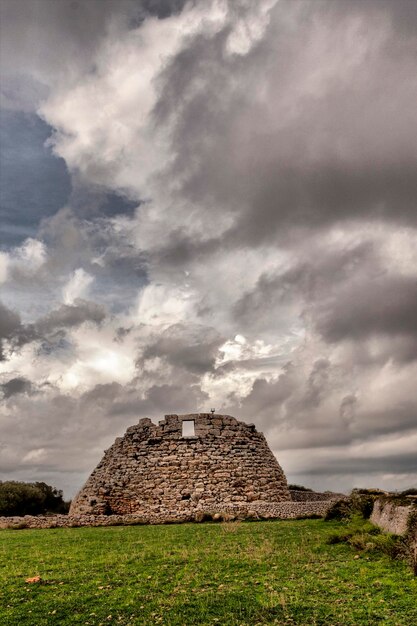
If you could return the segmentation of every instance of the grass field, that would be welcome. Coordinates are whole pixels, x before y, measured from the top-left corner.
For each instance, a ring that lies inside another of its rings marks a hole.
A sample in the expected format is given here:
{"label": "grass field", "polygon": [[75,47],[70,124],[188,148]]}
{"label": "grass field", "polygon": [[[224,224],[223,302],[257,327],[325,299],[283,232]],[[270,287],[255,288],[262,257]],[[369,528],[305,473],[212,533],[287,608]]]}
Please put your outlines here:
{"label": "grass field", "polygon": [[[190,625],[253,626],[262,624],[348,626],[383,624],[409,626],[417,624],[417,580],[403,562],[391,561],[384,555],[357,555],[348,545],[326,545],[327,537],[340,527],[340,523],[316,520],[247,523],[59,529],[43,530],[0,531],[0,626],[49,625]],[[42,576],[43,583],[25,583],[26,577]]]}

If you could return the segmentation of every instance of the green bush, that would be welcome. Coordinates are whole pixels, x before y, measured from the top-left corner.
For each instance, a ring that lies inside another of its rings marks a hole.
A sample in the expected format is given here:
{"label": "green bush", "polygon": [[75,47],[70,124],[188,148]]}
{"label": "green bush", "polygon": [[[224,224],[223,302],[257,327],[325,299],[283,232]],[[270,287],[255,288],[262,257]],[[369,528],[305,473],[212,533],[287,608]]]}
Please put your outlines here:
{"label": "green bush", "polygon": [[400,493],[401,496],[406,496],[413,495],[417,496],[417,488],[410,488],[406,490],[405,490]]}
{"label": "green bush", "polygon": [[377,490],[354,489],[348,498],[337,500],[328,510],[325,517],[325,521],[336,520],[348,520],[355,515],[359,515],[365,519],[369,518],[372,512],[374,503],[377,497]]}
{"label": "green bush", "polygon": [[64,501],[62,492],[43,482],[27,483],[15,481],[0,482],[0,516],[13,516],[36,515],[48,513],[67,513],[69,509],[69,503]]}
{"label": "green bush", "polygon": [[336,521],[346,520],[350,519],[353,513],[352,504],[350,500],[342,499],[338,500],[331,505],[327,511],[325,518],[325,521],[338,520]]}

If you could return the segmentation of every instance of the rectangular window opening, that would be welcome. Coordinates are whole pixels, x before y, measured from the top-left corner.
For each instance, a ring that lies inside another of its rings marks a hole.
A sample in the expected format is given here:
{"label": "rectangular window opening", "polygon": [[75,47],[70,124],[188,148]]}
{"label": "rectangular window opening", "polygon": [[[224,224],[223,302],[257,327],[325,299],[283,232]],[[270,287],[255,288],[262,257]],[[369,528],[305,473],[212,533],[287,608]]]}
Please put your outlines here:
{"label": "rectangular window opening", "polygon": [[195,435],[195,425],[194,420],[184,420],[182,423],[182,437],[194,437]]}

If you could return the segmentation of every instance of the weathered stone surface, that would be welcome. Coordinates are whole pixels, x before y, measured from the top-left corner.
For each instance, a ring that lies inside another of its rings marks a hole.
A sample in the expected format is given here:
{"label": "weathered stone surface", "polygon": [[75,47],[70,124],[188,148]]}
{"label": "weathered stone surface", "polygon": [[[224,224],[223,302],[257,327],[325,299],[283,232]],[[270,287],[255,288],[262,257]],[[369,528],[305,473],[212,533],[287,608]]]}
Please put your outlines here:
{"label": "weathered stone surface", "polygon": [[[253,424],[248,425],[230,416],[200,413],[185,415],[168,415],[156,425],[146,418],[140,420],[138,424],[129,428],[123,438],[116,439],[72,503],[70,515],[136,515],[162,522],[168,519],[193,519],[196,511],[219,511],[219,507],[250,504],[251,510],[256,509],[255,503],[272,505],[291,501],[284,473],[270,450],[263,434],[256,431]],[[195,435],[191,437],[182,437],[182,421],[195,421]]]}
{"label": "weathered stone surface", "polygon": [[179,511],[175,512],[163,511],[149,509],[146,515],[131,514],[127,515],[94,515],[90,514],[78,515],[33,516],[15,517],[0,517],[0,529],[23,529],[27,528],[36,529],[88,526],[102,526],[196,522],[211,519],[218,521],[225,521],[251,519],[290,519],[308,517],[313,515],[324,516],[331,505],[332,500],[322,501],[300,502],[285,501],[274,503],[270,503],[259,501],[246,505],[241,503],[216,505],[208,507],[195,507],[192,512]]}
{"label": "weathered stone surface", "polygon": [[290,495],[292,500],[296,502],[302,502],[323,501],[330,500],[334,501],[340,499],[346,499],[347,497],[345,494],[332,492],[324,492],[306,491],[296,490],[290,489]]}
{"label": "weathered stone surface", "polygon": [[374,503],[373,510],[370,518],[371,522],[387,532],[398,535],[402,535],[406,533],[408,519],[413,509],[413,505],[405,506],[399,506],[396,504],[388,501],[380,500],[376,500]]}

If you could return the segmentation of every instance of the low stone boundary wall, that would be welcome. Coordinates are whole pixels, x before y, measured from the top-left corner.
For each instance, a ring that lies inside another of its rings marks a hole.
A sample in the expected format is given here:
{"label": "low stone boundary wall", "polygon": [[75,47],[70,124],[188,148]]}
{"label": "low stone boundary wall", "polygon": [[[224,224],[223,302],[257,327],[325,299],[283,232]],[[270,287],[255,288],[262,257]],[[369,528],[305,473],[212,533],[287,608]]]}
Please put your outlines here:
{"label": "low stone boundary wall", "polygon": [[414,505],[403,506],[399,506],[392,502],[381,500],[376,500],[373,509],[370,519],[371,522],[385,531],[397,535],[402,535],[406,533],[408,520]]}
{"label": "low stone boundary wall", "polygon": [[29,528],[34,529],[91,526],[105,526],[197,522],[207,519],[221,520],[246,519],[290,519],[314,516],[324,516],[333,501],[328,500],[324,501],[300,502],[283,502],[277,503],[253,502],[246,506],[232,504],[197,507],[192,513],[186,514],[166,511],[165,513],[151,514],[146,516],[133,514],[123,515],[66,515],[44,516],[0,517],[0,529],[18,529]]}
{"label": "low stone boundary wall", "polygon": [[338,500],[347,498],[346,494],[340,494],[332,492],[321,492],[298,490],[294,490],[290,489],[289,491],[292,500],[296,502],[306,502],[319,501]]}
{"label": "low stone boundary wall", "polygon": [[251,503],[245,506],[226,505],[207,508],[209,514],[215,513],[235,515],[244,519],[292,519],[302,517],[308,517],[314,515],[324,517],[333,501],[325,501],[299,502],[263,503]]}

